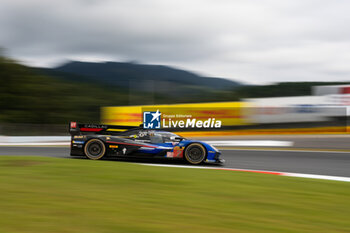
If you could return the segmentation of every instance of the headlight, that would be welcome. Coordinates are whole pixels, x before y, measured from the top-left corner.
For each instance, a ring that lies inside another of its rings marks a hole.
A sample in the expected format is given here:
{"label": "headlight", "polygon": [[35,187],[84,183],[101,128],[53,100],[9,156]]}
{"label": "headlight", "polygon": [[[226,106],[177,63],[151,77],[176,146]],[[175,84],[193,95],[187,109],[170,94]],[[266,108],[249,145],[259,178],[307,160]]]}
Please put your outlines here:
{"label": "headlight", "polygon": [[210,146],[217,152],[219,152],[219,150],[215,147],[212,145]]}

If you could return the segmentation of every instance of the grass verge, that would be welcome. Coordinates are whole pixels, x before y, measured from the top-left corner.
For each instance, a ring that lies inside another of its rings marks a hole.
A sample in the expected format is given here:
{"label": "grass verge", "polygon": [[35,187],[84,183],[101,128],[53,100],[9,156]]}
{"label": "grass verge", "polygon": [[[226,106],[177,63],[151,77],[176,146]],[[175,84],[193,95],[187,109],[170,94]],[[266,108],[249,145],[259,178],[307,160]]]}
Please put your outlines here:
{"label": "grass verge", "polygon": [[300,232],[350,232],[350,184],[345,182],[317,180],[238,172],[210,170],[154,167],[111,161],[98,161],[36,157],[20,157],[0,156],[0,232],[157,232]]}

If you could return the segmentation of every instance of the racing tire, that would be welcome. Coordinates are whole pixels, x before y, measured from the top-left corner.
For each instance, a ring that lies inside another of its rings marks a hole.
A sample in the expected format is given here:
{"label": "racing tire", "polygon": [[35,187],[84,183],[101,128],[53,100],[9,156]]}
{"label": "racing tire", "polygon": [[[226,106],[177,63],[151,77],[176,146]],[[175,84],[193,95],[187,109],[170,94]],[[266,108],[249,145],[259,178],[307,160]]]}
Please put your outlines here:
{"label": "racing tire", "polygon": [[96,160],[100,159],[105,155],[106,151],[106,147],[104,143],[104,142],[99,139],[91,139],[85,144],[84,148],[84,152],[87,158],[94,160]]}
{"label": "racing tire", "polygon": [[184,153],[184,157],[186,161],[193,165],[202,163],[206,158],[206,150],[202,144],[198,143],[193,143],[189,145],[188,145],[185,150]]}

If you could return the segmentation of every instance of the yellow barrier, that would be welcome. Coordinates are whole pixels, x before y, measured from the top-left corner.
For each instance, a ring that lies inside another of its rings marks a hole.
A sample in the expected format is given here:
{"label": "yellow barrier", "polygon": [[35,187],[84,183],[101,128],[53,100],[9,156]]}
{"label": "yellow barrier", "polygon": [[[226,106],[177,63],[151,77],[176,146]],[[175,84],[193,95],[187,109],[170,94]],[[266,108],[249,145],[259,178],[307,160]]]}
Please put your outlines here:
{"label": "yellow barrier", "polygon": [[[204,120],[210,118],[215,118],[218,120],[222,121],[222,126],[226,126],[249,125],[250,104],[242,102],[217,102],[215,103],[194,103],[184,104],[162,105],[151,105],[107,107],[102,107],[101,112],[102,124],[119,125],[138,126],[143,123],[142,115],[144,111],[155,111],[159,110],[162,114],[162,119],[171,118],[180,121],[188,118],[188,115],[199,120]],[[350,127],[304,127],[306,128],[272,129],[244,129],[212,131],[201,131],[199,132],[195,130],[186,132],[179,132],[179,134],[186,137],[205,136],[218,136],[251,135],[304,134],[345,134],[350,132]]]}
{"label": "yellow barrier", "polygon": [[175,133],[184,137],[208,137],[229,136],[235,136],[258,135],[295,135],[328,134],[336,134],[334,135],[343,134],[348,134],[350,131],[350,127],[311,127],[309,128],[288,128],[272,129],[245,129],[235,130],[213,131],[203,131],[199,132],[197,131],[175,132]]}
{"label": "yellow barrier", "polygon": [[162,114],[162,118],[176,118],[176,120],[183,120],[189,118],[195,118],[201,120],[205,120],[209,118],[214,118],[221,121],[223,126],[243,125],[248,123],[244,114],[243,108],[248,106],[248,104],[243,102],[216,102],[212,103],[195,103],[183,104],[163,105],[123,106],[103,107],[101,111],[102,124],[119,125],[124,125],[137,126],[143,123],[142,114],[145,111],[155,111],[159,110]]}

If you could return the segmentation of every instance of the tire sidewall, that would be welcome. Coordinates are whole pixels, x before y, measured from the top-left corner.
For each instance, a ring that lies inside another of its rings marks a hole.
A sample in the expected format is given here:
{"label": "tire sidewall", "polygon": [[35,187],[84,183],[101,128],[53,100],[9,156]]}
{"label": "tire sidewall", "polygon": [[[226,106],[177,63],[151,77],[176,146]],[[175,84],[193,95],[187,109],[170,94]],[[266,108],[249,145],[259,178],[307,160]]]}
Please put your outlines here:
{"label": "tire sidewall", "polygon": [[[192,143],[190,144],[189,144],[186,148],[184,152],[184,156],[185,160],[191,164],[193,164],[193,165],[202,163],[206,158],[207,153],[205,148],[202,144],[198,143]],[[195,162],[191,161],[191,160],[188,156],[188,150],[192,147],[194,146],[198,146],[202,151],[204,155],[203,154],[203,159],[199,160],[201,161]]]}
{"label": "tire sidewall", "polygon": [[[99,139],[92,139],[88,141],[87,141],[84,147],[84,153],[86,157],[93,160],[97,160],[100,159],[105,155],[106,151],[106,147],[103,141]],[[98,156],[97,157],[89,155],[88,150],[87,151],[88,146],[92,143],[95,143],[93,142],[101,144],[102,149],[102,153]]]}

